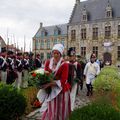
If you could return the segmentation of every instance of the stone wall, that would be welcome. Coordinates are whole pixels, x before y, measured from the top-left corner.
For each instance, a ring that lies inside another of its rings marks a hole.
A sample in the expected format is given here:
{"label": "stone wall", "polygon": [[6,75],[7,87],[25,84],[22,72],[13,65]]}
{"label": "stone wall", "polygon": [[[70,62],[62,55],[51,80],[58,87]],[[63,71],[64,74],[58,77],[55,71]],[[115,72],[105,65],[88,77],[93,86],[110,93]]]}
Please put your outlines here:
{"label": "stone wall", "polygon": [[[118,26],[120,23],[120,19],[114,19],[116,20],[109,19],[105,19],[107,20],[96,21],[92,22],[88,22],[80,24],[79,23],[75,24],[69,24],[68,31],[68,47],[76,47],[77,53],[78,54],[80,54],[81,53],[80,48],[82,47],[86,47],[87,50],[86,51],[87,54],[85,55],[88,56],[91,52],[92,54],[92,50],[93,46],[98,46],[98,57],[99,59],[103,59],[103,56],[105,52],[109,52],[112,56],[112,61],[114,64],[117,60],[117,46],[120,46],[120,38],[119,40],[117,35],[118,33]],[[92,37],[92,28],[95,26],[99,27],[98,28],[98,40],[93,40]],[[109,25],[111,26],[111,37],[109,39],[105,39],[105,26],[106,26]],[[87,36],[85,40],[82,40],[81,37],[81,28],[86,28],[87,30]],[[76,39],[75,41],[71,41],[71,30],[76,30]],[[106,51],[106,49],[103,44],[106,42],[111,42],[112,44],[108,51]]]}

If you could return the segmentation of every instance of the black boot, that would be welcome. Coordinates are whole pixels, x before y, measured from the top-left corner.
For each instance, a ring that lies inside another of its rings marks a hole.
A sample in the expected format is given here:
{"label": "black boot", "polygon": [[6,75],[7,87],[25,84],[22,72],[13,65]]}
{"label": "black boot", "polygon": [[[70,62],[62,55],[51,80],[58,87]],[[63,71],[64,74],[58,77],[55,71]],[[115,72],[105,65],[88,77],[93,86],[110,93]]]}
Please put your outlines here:
{"label": "black boot", "polygon": [[83,87],[83,80],[81,80],[80,88],[82,91]]}
{"label": "black boot", "polygon": [[90,86],[90,94],[93,95],[93,87],[91,83]]}
{"label": "black boot", "polygon": [[90,84],[86,84],[87,89],[87,93],[86,96],[89,96],[90,94]]}

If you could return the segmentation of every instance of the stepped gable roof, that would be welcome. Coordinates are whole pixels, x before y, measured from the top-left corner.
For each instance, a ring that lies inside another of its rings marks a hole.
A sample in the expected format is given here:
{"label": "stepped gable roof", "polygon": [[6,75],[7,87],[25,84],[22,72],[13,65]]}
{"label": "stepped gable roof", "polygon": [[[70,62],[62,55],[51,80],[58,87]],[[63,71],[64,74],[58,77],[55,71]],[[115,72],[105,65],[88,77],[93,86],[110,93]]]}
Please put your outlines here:
{"label": "stepped gable roof", "polygon": [[69,24],[72,23],[81,23],[82,18],[81,20],[82,14],[82,10],[84,7],[85,5],[86,7],[86,9],[88,13],[89,17],[88,21],[103,20],[105,17],[105,11],[108,4],[108,2],[109,2],[113,10],[113,18],[120,18],[120,10],[119,12],[120,8],[120,0],[88,0],[86,1],[80,2],[80,4],[75,4],[75,5],[72,12],[69,22]]}

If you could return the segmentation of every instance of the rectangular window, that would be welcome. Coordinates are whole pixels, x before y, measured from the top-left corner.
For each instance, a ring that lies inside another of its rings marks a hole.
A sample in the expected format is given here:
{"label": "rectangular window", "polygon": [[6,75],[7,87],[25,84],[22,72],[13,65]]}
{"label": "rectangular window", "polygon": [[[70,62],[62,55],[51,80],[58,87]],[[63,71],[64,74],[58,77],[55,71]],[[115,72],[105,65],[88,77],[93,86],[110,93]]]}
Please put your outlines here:
{"label": "rectangular window", "polygon": [[119,61],[120,59],[120,46],[118,46],[117,55]]}
{"label": "rectangular window", "polygon": [[97,46],[93,46],[93,54],[94,52],[97,58],[98,56],[98,47]]}
{"label": "rectangular window", "polygon": [[42,60],[44,60],[44,53],[40,53],[41,59]]}
{"label": "rectangular window", "polygon": [[105,37],[106,39],[110,38],[111,34],[111,26],[106,26],[105,29]]}
{"label": "rectangular window", "polygon": [[51,55],[50,53],[47,53],[47,59],[50,59]]}
{"label": "rectangular window", "polygon": [[84,39],[82,40],[86,39],[86,28],[82,28],[84,29],[81,29],[81,39]]}
{"label": "rectangular window", "polygon": [[40,46],[41,44],[40,48],[43,49],[44,49],[44,40],[42,38],[41,42]]}
{"label": "rectangular window", "polygon": [[39,49],[39,40],[35,40],[35,48],[38,49]]}
{"label": "rectangular window", "polygon": [[81,47],[81,56],[85,57],[86,55],[86,47]]}
{"label": "rectangular window", "polygon": [[55,39],[54,38],[53,45],[57,44],[57,39]]}
{"label": "rectangular window", "polygon": [[98,38],[98,27],[94,27],[96,28],[93,28],[93,40],[97,40]]}
{"label": "rectangular window", "polygon": [[111,11],[107,11],[107,17],[111,17]]}
{"label": "rectangular window", "polygon": [[86,21],[87,19],[87,15],[83,15],[83,21]]}
{"label": "rectangular window", "polygon": [[45,41],[47,42],[47,49],[50,49],[50,40]]}
{"label": "rectangular window", "polygon": [[120,38],[120,25],[118,25],[118,38]]}
{"label": "rectangular window", "polygon": [[76,40],[76,30],[71,30],[71,40],[74,40],[72,41]]}
{"label": "rectangular window", "polygon": [[65,45],[65,40],[63,39],[62,38],[61,43],[64,47]]}

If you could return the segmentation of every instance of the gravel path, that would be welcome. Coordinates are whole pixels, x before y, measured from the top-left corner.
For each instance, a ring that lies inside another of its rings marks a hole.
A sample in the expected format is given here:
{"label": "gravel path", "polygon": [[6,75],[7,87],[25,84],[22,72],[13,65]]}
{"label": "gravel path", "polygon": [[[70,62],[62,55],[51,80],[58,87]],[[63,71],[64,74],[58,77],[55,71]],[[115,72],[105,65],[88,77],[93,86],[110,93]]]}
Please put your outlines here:
{"label": "gravel path", "polygon": [[[84,84],[83,89],[84,90],[79,90],[79,95],[77,95],[75,103],[75,109],[78,108],[80,108],[86,105],[90,102],[89,97],[86,96],[86,87]],[[40,120],[41,119],[41,115],[39,111],[39,109],[36,110],[32,112],[24,118],[21,120]]]}

